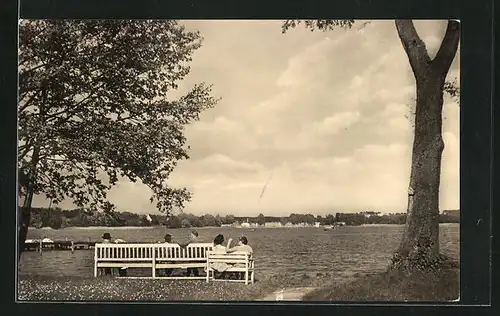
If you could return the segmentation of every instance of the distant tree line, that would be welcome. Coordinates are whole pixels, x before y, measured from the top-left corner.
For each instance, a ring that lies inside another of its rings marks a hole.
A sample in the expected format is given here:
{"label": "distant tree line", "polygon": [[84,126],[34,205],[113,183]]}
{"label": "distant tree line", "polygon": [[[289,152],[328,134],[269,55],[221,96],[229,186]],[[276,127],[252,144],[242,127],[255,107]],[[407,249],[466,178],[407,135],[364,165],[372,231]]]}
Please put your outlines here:
{"label": "distant tree line", "polygon": [[[67,227],[78,227],[101,226],[113,227],[124,226],[157,226],[164,225],[169,228],[210,227],[219,227],[223,225],[231,225],[246,222],[262,225],[269,222],[279,222],[283,225],[290,223],[295,225],[301,223],[312,225],[317,222],[323,225],[333,225],[340,222],[353,226],[367,224],[404,224],[406,220],[406,213],[390,214],[378,214],[373,212],[329,214],[325,216],[309,214],[297,214],[293,213],[288,216],[283,217],[259,215],[255,217],[245,217],[230,215],[223,216],[207,214],[199,216],[188,213],[181,213],[173,216],[151,214],[147,215],[128,212],[121,212],[109,210],[103,211],[84,209],[63,210],[57,207],[52,208],[33,208],[29,226],[38,228],[49,227],[56,229]],[[448,210],[440,214],[440,223],[459,223],[459,210]]]}

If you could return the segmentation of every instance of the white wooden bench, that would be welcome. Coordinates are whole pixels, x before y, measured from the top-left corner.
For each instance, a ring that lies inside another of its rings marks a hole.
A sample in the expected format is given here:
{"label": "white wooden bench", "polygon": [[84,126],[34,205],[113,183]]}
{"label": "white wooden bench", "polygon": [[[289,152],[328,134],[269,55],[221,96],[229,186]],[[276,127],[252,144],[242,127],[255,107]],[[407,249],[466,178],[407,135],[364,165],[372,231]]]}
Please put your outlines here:
{"label": "white wooden bench", "polygon": [[[254,283],[254,260],[252,255],[248,253],[244,252],[220,253],[209,251],[206,262],[206,282],[215,281],[221,281],[244,282],[245,284]],[[237,272],[245,274],[243,279],[217,279],[214,277],[215,269],[213,268],[214,264],[225,264],[228,266],[224,272],[231,272],[229,273]]]}
{"label": "white wooden bench", "polygon": [[192,243],[185,247],[174,244],[159,243],[157,244],[144,244],[140,243],[136,244],[128,243],[117,244],[107,243],[96,243],[95,248],[94,261],[94,276],[97,277],[101,268],[151,268],[151,278],[169,278],[173,279],[180,278],[203,279],[203,276],[193,277],[157,276],[157,269],[206,268],[207,254],[213,248],[213,243]]}

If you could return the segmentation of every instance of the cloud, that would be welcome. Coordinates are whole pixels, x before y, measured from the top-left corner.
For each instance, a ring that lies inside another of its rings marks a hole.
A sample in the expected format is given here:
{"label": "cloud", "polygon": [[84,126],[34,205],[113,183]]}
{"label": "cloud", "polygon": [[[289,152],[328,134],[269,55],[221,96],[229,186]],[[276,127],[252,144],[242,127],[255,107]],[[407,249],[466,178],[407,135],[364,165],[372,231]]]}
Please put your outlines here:
{"label": "cloud", "polygon": [[312,127],[315,132],[321,135],[330,135],[338,133],[341,129],[346,129],[359,120],[360,116],[360,112],[341,112],[328,117],[320,122],[314,122]]}
{"label": "cloud", "polygon": [[[359,31],[338,29],[330,32],[312,32],[300,27],[281,35],[281,21],[186,21],[187,28],[199,30],[205,39],[203,45],[194,55],[190,75],[180,84],[179,93],[187,91],[194,83],[205,81],[214,85],[214,93],[223,98],[218,105],[202,114],[200,120],[185,128],[192,159],[180,162],[170,179],[170,185],[188,187],[194,195],[186,210],[198,214],[210,212],[249,215],[261,213],[286,215],[292,212],[311,212],[358,211],[365,208],[391,212],[404,212],[406,208],[413,138],[412,113],[415,107],[415,81],[406,55],[392,21],[376,20]],[[459,208],[459,106],[446,94],[443,115],[443,136],[445,143],[442,165],[441,208]],[[148,201],[149,191],[139,184],[119,184],[110,196],[122,207],[144,212],[154,210]],[[446,21],[416,21],[416,27],[431,55],[435,54],[446,29]],[[460,55],[458,51],[447,78],[460,78]],[[263,198],[259,199],[260,191],[272,173],[272,179]]]}
{"label": "cloud", "polygon": [[257,172],[262,169],[261,165],[257,163],[251,163],[243,161],[236,161],[227,156],[220,154],[215,154],[201,160],[192,162],[191,164],[191,168],[195,167],[200,169],[199,172],[210,173],[220,173],[231,172],[240,173]]}

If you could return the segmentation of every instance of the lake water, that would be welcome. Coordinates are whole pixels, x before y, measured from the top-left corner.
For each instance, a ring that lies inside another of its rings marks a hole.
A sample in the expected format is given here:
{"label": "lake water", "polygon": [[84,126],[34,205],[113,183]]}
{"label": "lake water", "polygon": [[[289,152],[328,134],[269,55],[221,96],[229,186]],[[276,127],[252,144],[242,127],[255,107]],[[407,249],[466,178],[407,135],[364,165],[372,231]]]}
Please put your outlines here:
{"label": "lake water", "polygon": [[[393,252],[399,244],[403,230],[403,225],[387,225],[383,226],[373,226],[343,227],[326,232],[321,228],[257,228],[253,231],[243,228],[197,228],[201,242],[211,242],[218,233],[222,233],[226,239],[231,238],[236,239],[244,234],[253,248],[257,273],[261,276],[285,273],[314,276],[318,273],[328,273],[339,279],[349,278],[358,273],[362,274],[375,273],[385,270]],[[66,251],[46,251],[41,254],[33,251],[23,253],[18,272],[23,275],[68,276],[93,276],[93,250],[77,250],[73,253]],[[28,238],[33,239],[46,237],[56,240],[66,239],[76,241],[99,240],[104,232],[110,232],[113,238],[119,238],[130,241],[156,242],[162,240],[166,231],[165,227],[145,228],[67,228],[58,230],[44,229],[29,229]],[[442,252],[459,259],[459,224],[441,224],[440,229],[440,242]],[[173,236],[173,240],[179,242],[187,239],[191,229],[171,229],[167,230]]]}

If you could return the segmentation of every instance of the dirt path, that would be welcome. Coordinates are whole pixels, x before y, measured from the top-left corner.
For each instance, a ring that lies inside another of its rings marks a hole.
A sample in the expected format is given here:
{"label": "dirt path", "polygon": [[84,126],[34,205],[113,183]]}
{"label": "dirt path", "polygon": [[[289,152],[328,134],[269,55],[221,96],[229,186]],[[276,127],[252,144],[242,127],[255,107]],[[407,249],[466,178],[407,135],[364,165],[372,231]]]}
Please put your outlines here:
{"label": "dirt path", "polygon": [[276,291],[268,295],[261,299],[258,299],[258,301],[300,301],[305,294],[315,289],[316,288],[310,287],[298,287],[296,288],[284,288],[286,289]]}

